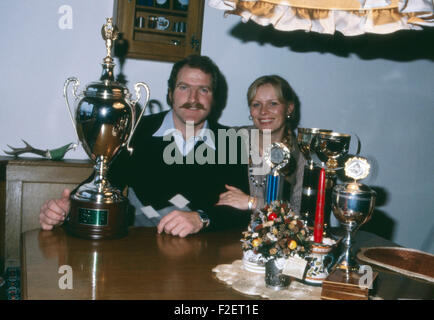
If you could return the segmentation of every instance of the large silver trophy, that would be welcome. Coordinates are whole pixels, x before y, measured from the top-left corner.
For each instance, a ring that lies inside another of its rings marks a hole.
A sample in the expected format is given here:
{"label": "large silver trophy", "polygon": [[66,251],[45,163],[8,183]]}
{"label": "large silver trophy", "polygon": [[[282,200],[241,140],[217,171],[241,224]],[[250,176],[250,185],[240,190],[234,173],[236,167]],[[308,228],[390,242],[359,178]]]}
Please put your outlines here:
{"label": "large silver trophy", "polygon": [[[111,186],[107,178],[107,173],[111,160],[125,147],[131,152],[130,142],[136,128],[143,114],[150,95],[148,86],[141,82],[135,84],[136,99],[131,101],[131,95],[124,85],[115,81],[113,71],[114,65],[111,53],[114,42],[119,34],[110,17],[107,21],[103,26],[101,32],[106,45],[107,54],[102,63],[102,74],[99,81],[88,84],[83,92],[78,93],[79,80],[75,78],[68,78],[64,86],[64,98],[74,126],[84,149],[95,165],[95,172],[93,180],[78,187],[70,196],[71,206],[65,225],[66,230],[72,234],[81,237],[91,239],[100,239],[121,237],[127,234],[127,206],[128,200],[123,196],[121,191]],[[136,103],[141,99],[141,87],[145,90],[146,96],[140,116],[136,117]],[[73,83],[74,112],[71,111],[68,95],[68,86]]]}
{"label": "large silver trophy", "polygon": [[366,159],[359,157],[354,157],[347,160],[345,167],[345,172],[346,176],[352,178],[353,182],[335,186],[332,193],[332,209],[335,216],[340,222],[346,231],[346,234],[342,241],[344,247],[344,251],[338,259],[337,268],[344,270],[349,273],[358,271],[359,267],[351,252],[351,248],[354,234],[358,228],[369,220],[372,214],[375,204],[376,195],[375,191],[371,189],[367,186],[359,183],[356,181],[368,177],[370,166]]}

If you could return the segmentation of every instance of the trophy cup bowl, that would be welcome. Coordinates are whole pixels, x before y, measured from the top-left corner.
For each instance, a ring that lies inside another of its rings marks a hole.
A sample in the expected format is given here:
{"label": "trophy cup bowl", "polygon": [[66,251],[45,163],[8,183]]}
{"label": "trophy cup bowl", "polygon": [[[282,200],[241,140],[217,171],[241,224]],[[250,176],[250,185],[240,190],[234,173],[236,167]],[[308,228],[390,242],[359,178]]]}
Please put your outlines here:
{"label": "trophy cup bowl", "polygon": [[306,160],[308,165],[313,166],[312,153],[314,151],[312,147],[312,143],[318,134],[323,133],[327,133],[332,132],[331,130],[315,128],[303,128],[299,127],[297,130],[297,141],[299,148]]}
{"label": "trophy cup bowl", "polygon": [[313,142],[313,146],[315,153],[318,157],[320,161],[326,163],[328,174],[335,175],[335,170],[338,166],[338,159],[339,159],[347,154],[349,150],[351,138],[351,135],[334,132],[320,132],[315,138]]}
{"label": "trophy cup bowl", "polygon": [[[71,193],[70,198],[71,203],[69,214],[65,222],[65,228],[70,234],[87,239],[102,239],[122,237],[127,234],[128,226],[128,219],[127,215],[128,201],[121,191],[111,185],[107,178],[108,169],[111,162],[124,146],[131,154],[132,150],[128,145],[143,114],[150,95],[148,86],[141,82],[135,84],[136,99],[131,101],[131,95],[126,87],[122,84],[114,81],[113,71],[114,65],[111,56],[111,47],[117,36],[117,30],[109,17],[102,29],[103,37],[106,42],[107,55],[104,59],[102,65],[103,69],[100,80],[89,84],[82,93],[77,93],[79,82],[77,78],[68,78],[64,86],[64,96],[68,110],[79,139],[85,151],[95,165],[95,172],[92,181],[82,184]],[[136,117],[136,103],[141,99],[141,87],[146,91],[146,96],[140,116]],[[70,84],[74,84],[73,89],[75,113],[71,111],[68,95],[68,88]]]}
{"label": "trophy cup bowl", "polygon": [[332,194],[332,209],[335,216],[345,229],[346,233],[343,239],[344,251],[338,259],[337,268],[349,271],[358,271],[359,266],[351,252],[353,237],[358,228],[368,221],[371,218],[375,204],[376,195],[375,191],[371,189],[368,186],[355,182],[334,186]]}

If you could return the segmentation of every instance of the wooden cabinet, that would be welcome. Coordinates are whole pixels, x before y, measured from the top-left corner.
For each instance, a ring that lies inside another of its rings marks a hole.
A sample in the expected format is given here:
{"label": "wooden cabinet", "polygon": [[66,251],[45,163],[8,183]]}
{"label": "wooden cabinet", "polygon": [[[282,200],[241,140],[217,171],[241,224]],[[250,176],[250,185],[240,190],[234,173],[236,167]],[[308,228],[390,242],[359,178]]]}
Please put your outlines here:
{"label": "wooden cabinet", "polygon": [[22,159],[10,157],[0,157],[0,275],[7,266],[20,266],[20,238],[22,233],[33,229],[40,228],[39,221],[39,211],[41,206],[46,200],[59,197],[64,188],[74,188],[92,174],[93,166],[90,161],[80,160],[53,161],[42,159]]}
{"label": "wooden cabinet", "polygon": [[[127,52],[126,57],[140,59],[144,59],[175,62],[191,54],[200,54],[204,5],[205,1],[199,0],[119,0],[115,2],[115,9],[116,23],[121,34],[121,39],[126,42]],[[120,45],[120,41],[115,45]]]}

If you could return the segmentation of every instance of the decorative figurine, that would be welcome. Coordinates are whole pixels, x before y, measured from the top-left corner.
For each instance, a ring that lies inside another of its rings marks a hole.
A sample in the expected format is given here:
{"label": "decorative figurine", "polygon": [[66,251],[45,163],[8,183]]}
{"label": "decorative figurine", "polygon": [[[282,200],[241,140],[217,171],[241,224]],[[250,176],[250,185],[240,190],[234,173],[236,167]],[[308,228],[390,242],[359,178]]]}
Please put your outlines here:
{"label": "decorative figurine", "polygon": [[22,140],[26,146],[22,148],[17,148],[7,145],[12,151],[8,151],[4,150],[5,153],[12,156],[17,157],[22,154],[27,153],[32,153],[43,157],[49,160],[58,161],[62,160],[67,152],[72,149],[76,150],[77,144],[73,143],[68,144],[59,148],[43,150],[34,148],[28,143],[24,140]]}

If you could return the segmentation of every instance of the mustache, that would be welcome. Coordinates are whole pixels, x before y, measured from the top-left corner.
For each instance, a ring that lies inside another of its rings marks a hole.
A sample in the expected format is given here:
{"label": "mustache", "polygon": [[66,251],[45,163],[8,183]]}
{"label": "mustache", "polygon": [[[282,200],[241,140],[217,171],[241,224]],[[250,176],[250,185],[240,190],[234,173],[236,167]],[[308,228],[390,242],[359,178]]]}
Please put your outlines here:
{"label": "mustache", "polygon": [[205,110],[205,107],[200,103],[187,103],[189,102],[185,103],[181,106],[179,107],[182,108],[188,109],[192,108],[196,108],[201,110]]}

